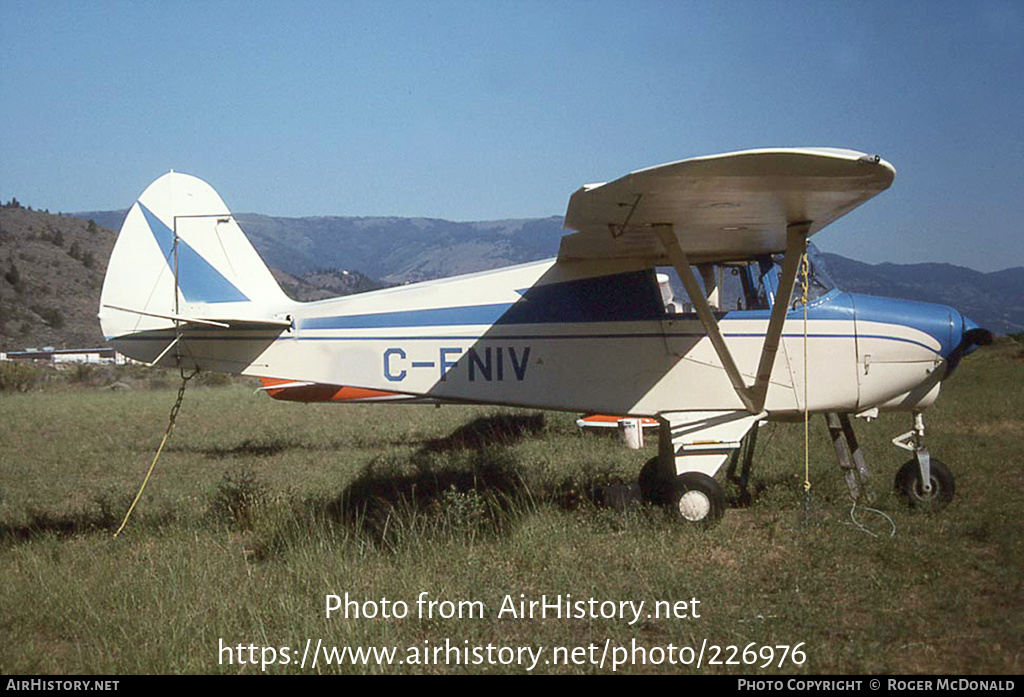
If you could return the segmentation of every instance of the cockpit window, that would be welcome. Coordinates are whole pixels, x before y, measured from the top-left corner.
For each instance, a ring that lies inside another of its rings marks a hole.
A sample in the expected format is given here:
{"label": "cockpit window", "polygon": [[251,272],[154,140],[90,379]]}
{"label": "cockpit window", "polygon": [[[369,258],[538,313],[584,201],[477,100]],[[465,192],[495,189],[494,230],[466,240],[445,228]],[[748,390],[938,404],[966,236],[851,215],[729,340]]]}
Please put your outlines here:
{"label": "cockpit window", "polygon": [[[807,256],[809,264],[808,283],[808,303],[812,302],[828,293],[835,288],[835,284],[827,273],[824,257],[813,243],[809,243]],[[802,269],[798,273],[793,293],[792,305],[797,306],[801,304],[802,296],[802,285],[804,281]],[[783,257],[781,254],[772,256],[777,276],[781,275]]]}
{"label": "cockpit window", "polygon": [[[704,291],[713,310],[719,312],[727,312],[735,310],[768,310],[772,305],[782,271],[783,254],[761,257],[758,261],[734,262],[693,266],[694,275]],[[657,280],[666,315],[685,315],[695,313],[673,267],[658,267]],[[808,299],[811,303],[834,289],[835,285],[827,273],[823,256],[813,244],[808,244],[809,271],[808,278]],[[802,298],[803,275],[801,271],[797,276],[791,306],[799,306]]]}
{"label": "cockpit window", "polygon": [[751,310],[768,309],[769,305],[768,296],[756,261],[747,263],[726,265],[728,272],[734,281],[736,289],[735,294],[736,301],[734,307],[738,310]]}
{"label": "cockpit window", "polygon": [[836,288],[835,284],[827,272],[826,263],[823,255],[813,243],[808,243],[808,257],[810,264],[810,274],[811,286],[809,290],[810,300],[813,300],[823,295]]}
{"label": "cockpit window", "polygon": [[[726,312],[738,310],[768,309],[769,304],[757,262],[730,262],[718,264],[699,265],[692,268],[698,283],[704,291],[712,309],[717,312]],[[667,315],[684,315],[693,314],[694,310],[674,267],[658,267],[657,272],[658,285]]]}

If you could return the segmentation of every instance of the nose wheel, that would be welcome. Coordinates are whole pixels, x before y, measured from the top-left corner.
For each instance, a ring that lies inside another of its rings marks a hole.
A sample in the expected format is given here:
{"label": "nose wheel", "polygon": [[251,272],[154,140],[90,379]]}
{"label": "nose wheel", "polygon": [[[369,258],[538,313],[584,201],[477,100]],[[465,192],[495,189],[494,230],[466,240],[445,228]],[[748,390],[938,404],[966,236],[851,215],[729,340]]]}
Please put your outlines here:
{"label": "nose wheel", "polygon": [[893,445],[914,453],[915,457],[904,464],[895,476],[895,488],[898,495],[912,508],[919,510],[933,512],[944,508],[952,501],[955,491],[954,475],[943,462],[931,456],[924,442],[925,429],[923,415],[919,412],[914,412],[914,429],[893,439]]}
{"label": "nose wheel", "polygon": [[895,480],[895,488],[898,495],[913,509],[932,512],[940,510],[945,507],[952,501],[955,491],[954,477],[946,465],[935,458],[930,458],[929,487],[924,486],[919,461],[915,458],[905,463],[897,473]]}

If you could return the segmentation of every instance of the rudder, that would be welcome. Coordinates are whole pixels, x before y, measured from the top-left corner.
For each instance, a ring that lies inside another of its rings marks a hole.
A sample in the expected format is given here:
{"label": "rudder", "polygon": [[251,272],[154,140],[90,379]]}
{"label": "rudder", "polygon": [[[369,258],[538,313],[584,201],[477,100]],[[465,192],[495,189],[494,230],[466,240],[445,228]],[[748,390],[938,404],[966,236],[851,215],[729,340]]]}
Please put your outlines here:
{"label": "rudder", "polygon": [[172,328],[184,318],[223,318],[263,320],[284,315],[292,305],[215,190],[203,180],[186,174],[171,172],[154,181],[142,194],[126,216],[110,259],[102,290],[99,316],[104,335],[109,340]]}

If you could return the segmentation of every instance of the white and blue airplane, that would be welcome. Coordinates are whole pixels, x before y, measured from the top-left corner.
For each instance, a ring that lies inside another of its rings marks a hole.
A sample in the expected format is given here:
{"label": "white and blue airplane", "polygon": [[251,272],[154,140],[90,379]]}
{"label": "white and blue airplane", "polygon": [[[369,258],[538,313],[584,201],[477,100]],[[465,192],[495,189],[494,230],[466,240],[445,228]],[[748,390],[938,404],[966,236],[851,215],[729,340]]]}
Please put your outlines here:
{"label": "white and blue airplane", "polygon": [[[807,413],[824,414],[855,501],[867,469],[849,418],[893,410],[912,413],[913,428],[893,441],[915,455],[896,475],[897,488],[913,506],[941,508],[954,496],[953,475],[925,447],[923,414],[962,357],[993,337],[951,307],[845,293],[832,287],[806,254],[809,237],[890,186],[896,170],[880,157],[841,149],[790,148],[752,150],[683,160],[634,172],[608,183],[584,185],[570,197],[560,249],[555,259],[304,304],[287,298],[215,190],[194,176],[171,172],[152,182],[131,208],[120,232],[105,276],[99,316],[106,339],[122,353],[151,365],[275,378],[279,386],[344,385],[368,395],[402,395],[412,400],[503,405],[657,418],[660,454],[641,469],[640,485],[646,499],[669,506],[681,520],[709,524],[719,520],[727,504],[716,475],[761,421],[797,421]],[[675,303],[658,283],[658,268],[676,272],[689,302]]]}

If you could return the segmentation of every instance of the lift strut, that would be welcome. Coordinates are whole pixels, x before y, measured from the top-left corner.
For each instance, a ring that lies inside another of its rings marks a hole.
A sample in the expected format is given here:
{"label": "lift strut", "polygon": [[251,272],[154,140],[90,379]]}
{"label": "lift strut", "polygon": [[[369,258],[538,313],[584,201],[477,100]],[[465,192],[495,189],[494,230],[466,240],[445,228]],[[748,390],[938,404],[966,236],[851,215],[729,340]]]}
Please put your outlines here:
{"label": "lift strut", "polygon": [[801,258],[806,249],[807,240],[812,221],[791,222],[787,227],[786,246],[782,272],[770,317],[753,385],[747,385],[725,341],[713,312],[691,268],[690,262],[671,224],[657,224],[653,226],[665,251],[677,272],[694,308],[735,391],[747,411],[756,414],[763,410],[768,388]]}

